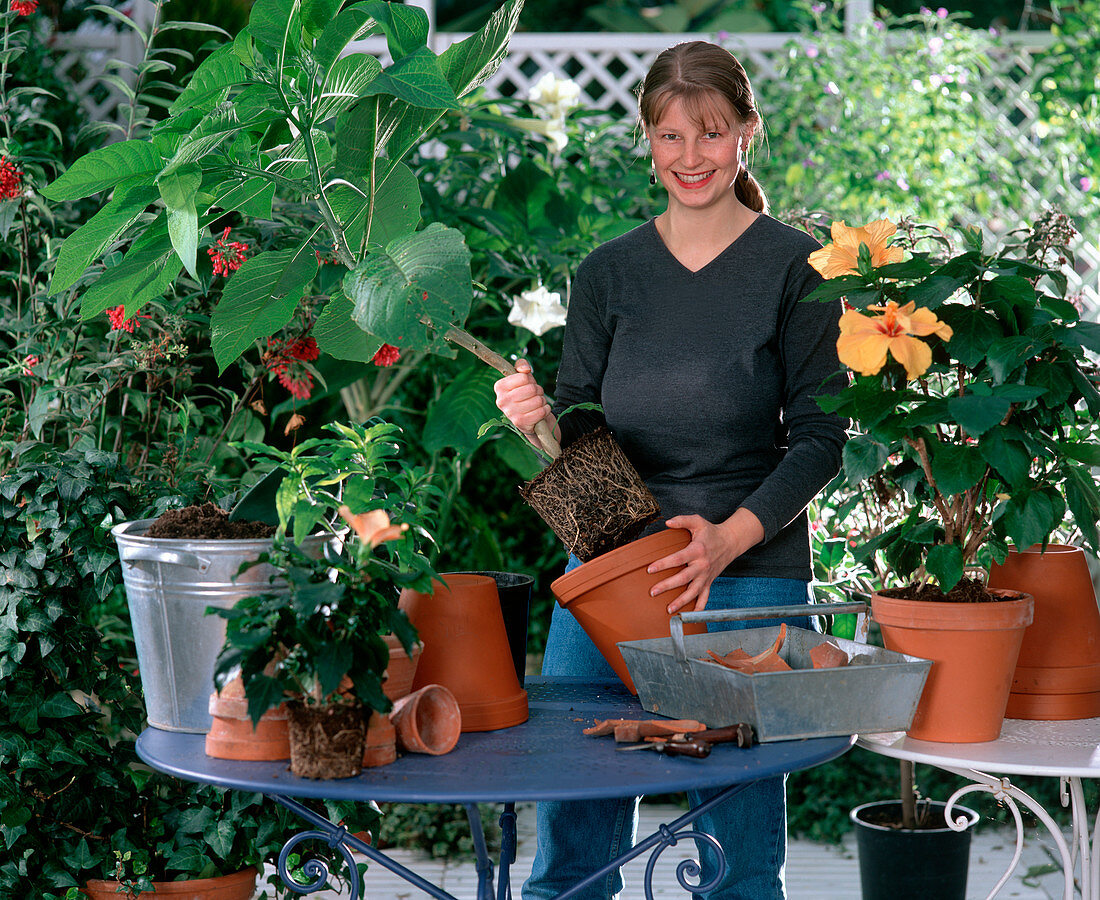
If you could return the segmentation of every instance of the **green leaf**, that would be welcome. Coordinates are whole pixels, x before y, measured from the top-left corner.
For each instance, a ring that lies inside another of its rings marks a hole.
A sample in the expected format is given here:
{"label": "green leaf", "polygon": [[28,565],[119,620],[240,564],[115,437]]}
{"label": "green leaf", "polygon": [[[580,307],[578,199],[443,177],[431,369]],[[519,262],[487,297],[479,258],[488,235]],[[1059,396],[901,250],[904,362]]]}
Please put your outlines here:
{"label": "green leaf", "polygon": [[397,60],[426,46],[429,24],[427,16],[423,10],[417,7],[391,3],[380,0],[371,0],[364,5],[386,35],[388,48],[393,59]]}
{"label": "green leaf", "polygon": [[991,344],[1003,336],[1003,330],[996,318],[984,310],[964,304],[948,304],[940,308],[938,317],[952,328],[953,333],[948,345],[949,353],[967,367],[975,367],[984,359]]}
{"label": "green leaf", "polygon": [[942,304],[958,290],[966,284],[968,279],[964,277],[953,277],[941,274],[933,274],[921,282],[909,288],[906,292],[906,301],[915,301],[918,308],[938,309]]}
{"label": "green leaf", "polygon": [[264,713],[276,706],[283,700],[283,691],[279,682],[274,678],[259,673],[246,682],[246,695],[248,702],[248,713],[254,726],[258,724]]}
{"label": "green leaf", "polygon": [[368,217],[370,221],[370,234],[367,240],[368,245],[383,247],[392,241],[412,233],[420,221],[420,213],[422,201],[418,181],[410,169],[402,163],[398,163],[389,170],[376,185],[373,208],[366,195],[370,185],[361,181],[351,181],[356,187],[340,184],[332,185],[326,192],[334,212],[344,228],[345,239],[348,246],[354,249],[361,247]]}
{"label": "green leaf", "polygon": [[1011,409],[1012,402],[1002,398],[971,393],[962,397],[951,398],[947,402],[948,415],[955,421],[972,437],[978,437],[997,425]]}
{"label": "green leaf", "polygon": [[295,36],[300,33],[302,25],[299,0],[256,0],[252,7],[248,24],[248,30],[257,43],[273,48],[282,60],[285,53],[296,49]]}
{"label": "green leaf", "polygon": [[143,176],[151,180],[162,168],[163,162],[159,154],[150,142],[142,140],[132,140],[113,144],[91,152],[80,158],[62,175],[42,190],[42,194],[52,201],[70,201],[86,197],[138,176]]}
{"label": "green leaf", "polygon": [[1100,446],[1094,442],[1060,441],[1056,443],[1059,452],[1070,458],[1087,464],[1091,466],[1100,466]]}
{"label": "green leaf", "polygon": [[272,215],[272,207],[275,190],[274,182],[261,177],[253,177],[239,183],[233,183],[229,190],[216,196],[211,206],[219,208],[218,216],[229,211],[240,211],[243,215],[259,218],[270,219]]}
{"label": "green leaf", "polygon": [[385,253],[372,253],[344,278],[343,290],[354,305],[353,318],[366,331],[397,347],[453,355],[441,336],[451,324],[460,328],[469,312],[472,297],[469,254],[460,232],[432,222],[425,230],[390,242]]}
{"label": "green leaf", "polygon": [[843,467],[848,484],[855,488],[867,478],[880,471],[886,464],[888,457],[888,448],[868,435],[860,434],[849,439],[843,447]]}
{"label": "green leaf", "polygon": [[175,99],[169,109],[170,114],[174,116],[186,110],[201,109],[205,111],[225,100],[231,87],[248,81],[249,73],[234,55],[232,45],[226,44],[216,49],[195,70],[183,91]]}
{"label": "green leaf", "polygon": [[356,4],[340,12],[335,18],[328,22],[315,44],[313,56],[323,74],[326,73],[333,64],[341,55],[349,43],[360,39],[377,30],[377,25],[363,4]]}
{"label": "green leaf", "polygon": [[1100,353],[1100,323],[1088,321],[1079,321],[1071,328],[1067,330],[1069,340],[1073,340],[1079,345],[1095,353]]}
{"label": "green leaf", "polygon": [[989,347],[987,352],[988,362],[996,380],[1001,383],[1010,380],[1013,373],[1030,358],[1042,351],[1042,343],[1029,335],[1006,336],[997,340]]}
{"label": "green leaf", "polygon": [[458,109],[458,103],[454,91],[439,64],[438,57],[427,48],[421,48],[403,57],[384,69],[363,88],[364,96],[387,94],[397,98],[410,106],[432,110]]}
{"label": "green leaf", "polygon": [[1023,443],[1006,438],[1002,430],[998,429],[990,432],[983,437],[979,444],[979,452],[1011,491],[1027,485],[1032,458]]}
{"label": "green leaf", "polygon": [[110,201],[63,242],[50,282],[49,293],[53,296],[71,287],[83,274],[89,265],[103,253],[140,215],[158,196],[157,188],[143,177],[119,185]]}
{"label": "green leaf", "polygon": [[511,432],[506,432],[497,440],[493,442],[493,447],[499,459],[525,481],[533,478],[545,467],[530,443]]}
{"label": "green leaf", "polygon": [[202,181],[202,172],[197,165],[186,165],[160,176],[157,182],[161,197],[166,205],[168,229],[173,248],[190,275],[197,281],[198,216],[196,206],[196,197]]}
{"label": "green leaf", "polygon": [[1005,503],[1002,521],[1009,536],[1017,548],[1024,549],[1047,540],[1052,532],[1061,522],[1065,507],[1061,497],[1052,489],[1044,490],[1040,489],[1024,493],[1016,493]]}
{"label": "green leaf", "polygon": [[163,295],[179,274],[181,265],[179,258],[172,250],[165,220],[162,216],[149,225],[143,235],[137,239],[119,263],[103,272],[83,296],[81,304],[81,317],[86,320],[99,314],[108,308],[123,305],[128,316],[135,314],[147,300]]}
{"label": "green leaf", "polygon": [[338,359],[366,363],[370,363],[384,342],[379,338],[369,334],[360,328],[352,317],[354,306],[338,287],[331,295],[318,317],[311,332],[322,351]]}
{"label": "green leaf", "polygon": [[949,545],[940,544],[932,547],[928,552],[925,563],[926,569],[933,575],[940,587],[945,592],[950,590],[962,579],[964,562],[962,548],[954,544]]}
{"label": "green leaf", "polygon": [[68,693],[54,693],[41,703],[38,714],[40,719],[49,719],[64,718],[82,714],[84,710]]}
{"label": "green leaf", "polygon": [[211,317],[212,345],[220,373],[256,341],[270,336],[284,326],[290,319],[298,302],[317,271],[317,260],[309,244],[304,244],[298,248],[261,253],[245,262],[230,278]]}
{"label": "green leaf", "polygon": [[335,16],[340,7],[342,0],[302,0],[301,7],[302,25],[309,34],[320,35]]}
{"label": "green leaf", "polygon": [[1029,279],[1019,275],[999,275],[994,278],[982,283],[982,300],[987,303],[991,302],[1002,301],[1015,305],[1023,305],[1030,306],[1034,305],[1036,291],[1034,286]]}
{"label": "green leaf", "polygon": [[931,462],[932,474],[941,493],[946,497],[962,493],[977,484],[986,469],[986,464],[976,447],[934,443],[929,448],[932,453]]}
{"label": "green leaf", "polygon": [[498,412],[494,399],[493,384],[500,377],[498,372],[482,364],[465,368],[454,377],[435,402],[429,407],[422,435],[424,447],[431,454],[452,447],[465,457],[471,455],[484,440],[477,438],[480,424]]}
{"label": "green leaf", "polygon": [[326,79],[311,117],[312,123],[319,124],[326,121],[347,109],[358,100],[365,95],[367,87],[380,75],[382,68],[375,56],[367,54],[350,54],[337,60]]}
{"label": "green leaf", "polygon": [[1096,551],[1100,542],[1096,524],[1100,516],[1100,496],[1095,479],[1087,468],[1063,462],[1061,469],[1065,475],[1065,496],[1075,524],[1091,548]]}
{"label": "green leaf", "polygon": [[381,115],[379,97],[369,97],[357,103],[338,119],[336,130],[335,164],[338,172],[344,177],[350,179],[360,176],[368,179],[375,162],[378,149],[378,125]]}

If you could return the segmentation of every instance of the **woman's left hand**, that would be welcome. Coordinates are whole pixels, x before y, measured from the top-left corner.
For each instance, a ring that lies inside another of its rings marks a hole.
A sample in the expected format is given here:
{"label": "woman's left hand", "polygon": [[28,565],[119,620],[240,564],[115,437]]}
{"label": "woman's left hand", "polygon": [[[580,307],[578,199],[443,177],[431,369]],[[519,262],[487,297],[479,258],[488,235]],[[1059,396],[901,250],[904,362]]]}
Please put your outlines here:
{"label": "woman's left hand", "polygon": [[724,523],[714,524],[698,515],[680,515],[667,520],[665,524],[670,528],[682,528],[691,532],[691,540],[687,547],[652,563],[647,570],[650,574],[683,566],[680,570],[654,585],[651,591],[652,596],[677,588],[684,589],[667,607],[670,614],[686,609],[702,610],[706,607],[711,584],[733,560],[764,539],[764,530],[758,518],[748,510],[741,507]]}

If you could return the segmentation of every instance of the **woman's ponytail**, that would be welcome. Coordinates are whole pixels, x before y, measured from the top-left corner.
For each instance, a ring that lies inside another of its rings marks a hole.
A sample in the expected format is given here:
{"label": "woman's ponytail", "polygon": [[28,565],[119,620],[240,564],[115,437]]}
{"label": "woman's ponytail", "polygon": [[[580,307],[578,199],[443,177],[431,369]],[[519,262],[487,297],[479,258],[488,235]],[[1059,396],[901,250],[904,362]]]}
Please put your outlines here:
{"label": "woman's ponytail", "polygon": [[768,199],[762,187],[746,167],[735,179],[735,191],[737,199],[745,206],[758,213],[766,214],[769,209]]}

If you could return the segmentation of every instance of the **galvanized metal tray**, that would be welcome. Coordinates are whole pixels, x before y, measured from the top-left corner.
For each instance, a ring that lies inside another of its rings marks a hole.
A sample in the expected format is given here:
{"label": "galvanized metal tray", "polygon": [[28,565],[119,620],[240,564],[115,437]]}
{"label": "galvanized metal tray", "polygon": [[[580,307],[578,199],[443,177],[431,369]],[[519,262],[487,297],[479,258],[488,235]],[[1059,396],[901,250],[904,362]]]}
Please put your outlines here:
{"label": "galvanized metal tray", "polygon": [[[700,720],[713,729],[741,722],[751,724],[760,742],[865,733],[903,731],[909,728],[932,662],[923,659],[790,626],[779,654],[793,671],[744,674],[703,658],[710,649],[722,656],[739,647],[753,656],[774,643],[780,626],[763,627],[684,636],[682,622],[710,622],[863,612],[868,607],[861,603],[836,603],[683,613],[670,619],[671,637],[618,643],[644,709],[662,716]],[[813,670],[809,651],[828,641],[848,653],[848,666]]]}

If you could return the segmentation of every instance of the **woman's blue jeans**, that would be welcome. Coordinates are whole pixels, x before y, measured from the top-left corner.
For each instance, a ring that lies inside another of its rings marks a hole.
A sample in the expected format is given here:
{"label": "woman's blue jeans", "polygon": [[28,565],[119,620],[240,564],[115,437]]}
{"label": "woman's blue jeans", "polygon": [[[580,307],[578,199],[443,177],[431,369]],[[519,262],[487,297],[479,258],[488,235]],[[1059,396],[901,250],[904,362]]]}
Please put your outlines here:
{"label": "woman's blue jeans", "polygon": [[[522,900],[551,900],[634,845],[639,797],[599,800],[542,802],[536,805],[537,845],[531,876],[522,887]],[[706,900],[783,900],[786,848],[785,776],[778,776],[754,782],[695,821],[694,827],[715,837],[725,850],[728,871],[720,884],[707,894]],[[616,678],[612,669],[570,613],[555,604],[541,674],[548,676],[586,676]],[[750,577],[715,579],[706,608],[719,609],[802,604],[811,601],[809,583],[795,579]],[[624,888],[618,868],[582,894],[579,900],[613,900]],[[777,624],[770,620],[751,620],[710,624],[711,631]],[[702,884],[714,877],[712,853],[701,851]],[[694,807],[717,793],[718,789],[688,791],[689,804]],[[790,625],[809,628],[809,619],[789,619]],[[571,559],[569,570],[578,564]]]}

